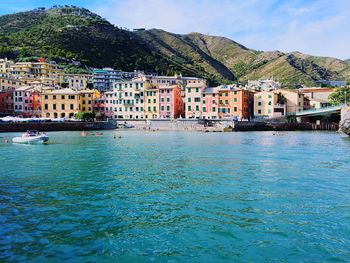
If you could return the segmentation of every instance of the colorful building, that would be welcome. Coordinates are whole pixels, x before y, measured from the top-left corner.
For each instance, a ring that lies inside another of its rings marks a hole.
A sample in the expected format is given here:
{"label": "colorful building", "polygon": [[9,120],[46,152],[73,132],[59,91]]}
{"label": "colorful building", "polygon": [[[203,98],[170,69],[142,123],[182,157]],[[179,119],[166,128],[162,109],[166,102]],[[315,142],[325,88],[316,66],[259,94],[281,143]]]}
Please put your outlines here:
{"label": "colorful building", "polygon": [[294,114],[298,112],[303,111],[304,105],[304,94],[300,92],[297,90],[292,90],[280,89],[275,91],[281,94],[282,94],[285,99],[286,109],[286,114]]}
{"label": "colorful building", "polygon": [[230,103],[232,96],[231,91],[231,87],[229,86],[224,85],[218,87],[218,98],[219,102],[218,109],[218,114],[220,119],[226,118],[230,118],[231,116],[231,108]]}
{"label": "colorful building", "polygon": [[337,90],[336,88],[329,88],[311,87],[307,87],[305,88],[300,88],[299,91],[300,93],[304,94],[304,96],[309,98],[310,99],[314,99],[319,100],[325,102],[329,102],[329,96]]}
{"label": "colorful building", "polygon": [[68,88],[70,88],[74,90],[82,90],[90,88],[94,87],[93,86],[93,75],[91,74],[64,74],[64,76],[61,85],[63,84]]}
{"label": "colorful building", "polygon": [[130,119],[145,119],[144,104],[144,94],[146,83],[146,81],[140,80],[132,80],[130,81],[123,81],[114,83],[113,94],[114,98],[113,99],[115,103],[114,116],[117,116],[117,118]]}
{"label": "colorful building", "polygon": [[234,85],[228,86],[224,85],[218,87],[219,100],[219,118],[234,118],[240,120],[246,120],[250,119],[253,115],[254,95],[254,91],[250,90],[240,87],[232,86]]}
{"label": "colorful building", "polygon": [[13,97],[14,113],[18,115],[20,115],[24,117],[40,117],[41,115],[41,93],[42,87],[40,86],[24,86],[19,88],[18,88],[13,91]]}
{"label": "colorful building", "polygon": [[217,88],[205,88],[202,93],[202,118],[207,119],[218,119],[218,101],[219,103],[218,96],[218,92]]}
{"label": "colorful building", "polygon": [[64,89],[43,92],[42,97],[42,117],[53,118],[73,118],[76,113],[80,112],[81,103],[80,96],[79,92],[68,88]]}
{"label": "colorful building", "polygon": [[281,117],[286,115],[286,106],[285,99],[281,93],[273,91],[264,91],[262,92],[258,92],[254,94],[254,117],[257,118],[265,117],[272,118]]}
{"label": "colorful building", "polygon": [[82,112],[93,112],[94,105],[94,101],[96,98],[100,98],[101,96],[100,92],[97,90],[80,90],[79,93],[80,104],[79,111]]}
{"label": "colorful building", "polygon": [[160,107],[159,116],[161,118],[169,118],[173,119],[181,117],[184,117],[185,113],[184,112],[184,105],[183,101],[181,97],[181,90],[179,86],[177,85],[168,86],[166,85],[163,85],[159,86],[159,102],[160,100],[159,107]]}
{"label": "colorful building", "polygon": [[13,65],[10,72],[11,76],[16,78],[20,78],[29,82],[32,81],[37,81],[42,84],[51,85],[57,85],[63,81],[64,70],[55,63],[39,62],[18,62]]}
{"label": "colorful building", "polygon": [[0,92],[0,113],[7,114],[13,114],[14,112],[14,104],[13,100],[14,90],[12,89],[7,89],[9,90],[1,91]]}
{"label": "colorful building", "polygon": [[112,91],[107,91],[109,92],[105,92],[104,96],[105,100],[105,108],[104,115],[109,118],[116,118],[117,116],[118,109],[117,106],[118,101],[117,98],[117,94]]}
{"label": "colorful building", "polygon": [[146,84],[144,104],[145,118],[148,119],[155,118],[159,118],[159,92],[157,86],[153,85],[148,82],[146,82]]}
{"label": "colorful building", "polygon": [[0,59],[0,73],[4,74],[5,72],[5,74],[9,73],[12,67],[12,65],[16,64],[13,62],[15,61],[9,60],[6,58],[3,59]]}
{"label": "colorful building", "polygon": [[198,119],[202,117],[202,93],[206,86],[205,83],[199,83],[188,83],[185,88],[185,114],[186,118],[189,118]]}
{"label": "colorful building", "polygon": [[23,86],[28,85],[28,81],[25,80],[12,77],[9,77],[8,74],[0,74],[0,91],[4,91],[10,89],[10,90],[19,88]]}

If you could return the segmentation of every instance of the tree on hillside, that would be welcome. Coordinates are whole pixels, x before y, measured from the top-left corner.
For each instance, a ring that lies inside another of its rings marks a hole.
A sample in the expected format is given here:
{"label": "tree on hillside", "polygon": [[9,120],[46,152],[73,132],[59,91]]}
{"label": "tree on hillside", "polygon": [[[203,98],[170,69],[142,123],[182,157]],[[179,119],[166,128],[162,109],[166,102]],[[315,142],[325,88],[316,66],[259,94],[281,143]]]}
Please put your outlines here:
{"label": "tree on hillside", "polygon": [[350,101],[350,88],[349,86],[347,87],[343,87],[338,89],[333,93],[329,96],[330,101],[332,104],[336,104],[349,103]]}

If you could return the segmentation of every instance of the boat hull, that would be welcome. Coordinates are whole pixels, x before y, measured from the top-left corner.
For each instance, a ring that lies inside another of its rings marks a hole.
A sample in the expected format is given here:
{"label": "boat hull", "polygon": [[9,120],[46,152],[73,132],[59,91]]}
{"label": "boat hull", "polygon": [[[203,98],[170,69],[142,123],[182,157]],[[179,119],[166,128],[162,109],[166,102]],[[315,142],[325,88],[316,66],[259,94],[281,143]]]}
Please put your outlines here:
{"label": "boat hull", "polygon": [[49,139],[48,136],[44,135],[40,136],[30,137],[25,138],[21,137],[16,137],[12,139],[13,143],[31,144],[40,143],[44,143],[48,142]]}

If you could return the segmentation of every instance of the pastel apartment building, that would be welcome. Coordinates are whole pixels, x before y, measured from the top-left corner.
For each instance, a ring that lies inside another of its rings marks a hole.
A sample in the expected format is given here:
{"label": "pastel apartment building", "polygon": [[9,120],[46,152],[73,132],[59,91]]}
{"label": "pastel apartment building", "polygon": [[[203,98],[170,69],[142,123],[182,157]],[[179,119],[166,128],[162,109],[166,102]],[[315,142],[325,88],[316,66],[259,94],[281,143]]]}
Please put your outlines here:
{"label": "pastel apartment building", "polygon": [[258,92],[254,94],[254,117],[257,118],[267,117],[272,118],[285,116],[286,114],[286,106],[285,99],[281,93],[273,91],[261,91],[263,92]]}
{"label": "pastel apartment building", "polygon": [[82,112],[93,112],[94,108],[94,102],[96,98],[100,98],[101,96],[100,92],[97,90],[80,90],[79,93],[80,104],[79,111]]}
{"label": "pastel apartment building", "polygon": [[300,88],[299,91],[300,93],[304,94],[304,96],[309,98],[310,99],[315,99],[324,102],[329,102],[329,96],[337,90],[336,88],[328,88],[312,87],[309,87],[305,88]]}
{"label": "pastel apartment building", "polygon": [[5,74],[10,72],[11,68],[14,63],[14,61],[10,60],[9,60],[6,58],[2,59],[0,59],[0,73],[5,73]]}
{"label": "pastel apartment building", "polygon": [[159,118],[159,91],[157,87],[158,86],[153,85],[148,82],[146,84],[144,104],[145,118],[147,119],[151,118],[156,119],[154,118]]}
{"label": "pastel apartment building", "polygon": [[231,117],[231,108],[230,103],[232,96],[231,92],[231,88],[232,87],[224,85],[226,86],[219,86],[218,89],[218,96],[219,102],[218,111],[218,115],[220,119],[224,118],[228,118]]}
{"label": "pastel apartment building", "polygon": [[83,90],[89,88],[93,88],[93,75],[91,74],[64,74],[63,79],[61,85],[63,84],[68,88],[70,88],[74,90]]}
{"label": "pastel apartment building", "polygon": [[298,112],[303,111],[304,107],[304,94],[300,92],[297,90],[292,90],[280,89],[275,91],[281,94],[282,94],[285,100],[286,108],[286,114],[294,114]]}
{"label": "pastel apartment building", "polygon": [[80,96],[79,92],[68,88],[56,90],[51,91],[47,91],[42,94],[42,117],[51,118],[70,118],[74,117],[74,115],[80,111],[81,103]]}
{"label": "pastel apartment building", "polygon": [[18,88],[13,91],[13,97],[14,113],[18,115],[20,115],[24,117],[40,117],[41,115],[41,97],[42,87],[40,86],[24,86],[19,88]]}
{"label": "pastel apartment building", "polygon": [[207,119],[218,119],[218,101],[219,103],[218,96],[218,89],[214,87],[206,87],[202,92],[202,118]]}
{"label": "pastel apartment building", "polygon": [[113,90],[115,107],[114,114],[117,118],[130,119],[145,119],[144,104],[144,96],[146,81],[138,80],[129,81],[115,82]]}
{"label": "pastel apartment building", "polygon": [[185,114],[186,118],[188,118],[197,119],[202,117],[203,110],[202,107],[202,93],[206,86],[205,83],[189,83],[186,85],[185,92]]}
{"label": "pastel apartment building", "polygon": [[[4,91],[10,89],[16,89],[29,84],[36,84],[32,82],[31,82],[18,78],[11,77],[6,74],[0,74],[0,91]],[[38,83],[40,82],[35,82]]]}
{"label": "pastel apartment building", "polygon": [[253,109],[254,93],[253,91],[234,86],[233,85],[229,86],[224,85],[218,87],[219,111],[219,118],[233,118],[241,120],[244,119],[250,119],[253,114]]}
{"label": "pastel apartment building", "polygon": [[182,117],[184,117],[185,114],[184,109],[184,104],[181,95],[181,88],[177,85],[167,86],[169,85],[162,85],[160,86],[159,87],[159,99],[160,101],[159,106],[160,108],[159,113],[159,117],[162,118],[167,118],[174,119]]}
{"label": "pastel apartment building", "polygon": [[54,63],[48,63],[43,60],[40,62],[18,62],[13,65],[10,72],[11,76],[25,80],[30,81],[38,81],[43,84],[50,85],[57,85],[63,81],[64,70]]}
{"label": "pastel apartment building", "polygon": [[[105,92],[103,97],[101,97],[105,99],[99,102],[102,103],[104,102],[104,115],[108,118],[117,118],[117,115],[116,115],[118,111],[117,104],[118,100],[117,95],[114,91],[107,91],[109,92]],[[100,107],[101,109],[101,104]],[[102,108],[103,110],[103,105]]]}

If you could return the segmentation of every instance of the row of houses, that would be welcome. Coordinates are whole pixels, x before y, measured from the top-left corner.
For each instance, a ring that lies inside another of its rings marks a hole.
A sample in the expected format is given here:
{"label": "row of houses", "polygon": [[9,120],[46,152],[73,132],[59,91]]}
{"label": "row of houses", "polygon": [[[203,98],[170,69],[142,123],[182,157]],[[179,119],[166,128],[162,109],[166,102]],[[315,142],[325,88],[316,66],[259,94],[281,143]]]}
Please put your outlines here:
{"label": "row of houses", "polygon": [[300,90],[275,89],[260,91],[253,90],[246,86],[228,85],[222,85],[215,87],[208,87],[206,79],[177,76],[147,76],[143,75],[130,80],[113,82],[111,91],[101,92],[96,89],[83,89],[61,88],[57,86],[39,84],[23,86],[15,89],[10,89],[0,92],[0,112],[6,114],[13,114],[31,117],[72,118],[77,112],[94,112],[110,118],[121,119],[150,119],[165,118],[174,119],[178,118],[201,119],[227,119],[232,118],[242,120],[246,120],[254,118],[277,118],[296,113],[313,107],[318,108],[329,105],[328,96],[336,90],[311,88]]}
{"label": "row of houses", "polygon": [[35,62],[16,62],[10,60],[6,59],[0,59],[0,92],[9,89],[15,89],[27,85],[34,85],[38,84],[45,85],[59,85],[65,88],[70,88],[76,90],[83,90],[87,88],[94,88],[104,92],[110,90],[112,87],[112,83],[125,79],[131,79],[144,73],[141,71],[126,72],[121,70],[115,70],[111,68],[106,68],[98,69],[94,68],[90,70],[91,74],[67,74],[59,65],[54,62],[47,62],[42,58]]}
{"label": "row of houses", "polygon": [[98,90],[81,90],[77,91],[69,88],[57,89],[57,87],[40,85],[34,85],[32,86],[24,86],[19,88],[0,92],[0,113],[7,114],[13,114],[25,117],[37,117],[60,118],[72,118],[77,112],[93,112],[94,101],[102,95]]}

